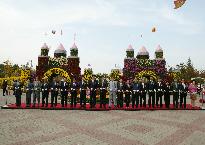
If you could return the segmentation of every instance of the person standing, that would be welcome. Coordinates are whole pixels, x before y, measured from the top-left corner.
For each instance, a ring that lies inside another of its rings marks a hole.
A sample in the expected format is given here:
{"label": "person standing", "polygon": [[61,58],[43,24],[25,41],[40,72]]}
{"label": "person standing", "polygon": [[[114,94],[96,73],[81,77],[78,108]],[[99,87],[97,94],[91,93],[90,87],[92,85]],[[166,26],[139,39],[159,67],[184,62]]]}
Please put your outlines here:
{"label": "person standing", "polygon": [[13,87],[14,88],[14,92],[16,99],[16,106],[19,107],[21,106],[21,99],[22,91],[22,87],[21,83],[17,80],[16,80]]}
{"label": "person standing", "polygon": [[158,82],[156,84],[156,105],[158,108],[160,102],[160,108],[162,108],[162,101],[163,91],[163,87],[162,80],[160,79],[158,79]]}
{"label": "person standing", "polygon": [[147,85],[148,89],[148,93],[149,97],[148,102],[149,107],[151,107],[151,104],[154,109],[155,105],[155,97],[156,87],[155,83],[152,76],[151,78],[150,76],[150,81],[148,83],[148,87]]}
{"label": "person standing", "polygon": [[136,102],[136,108],[138,108],[139,102],[140,93],[141,87],[140,83],[138,79],[135,79],[133,84],[132,87],[132,108],[134,108],[135,104],[135,100]]}
{"label": "person standing", "polygon": [[[53,80],[50,86],[52,87],[50,87],[51,89],[51,107],[55,106],[56,108],[57,104],[57,100],[58,92],[58,87],[59,87],[54,77]],[[55,105],[54,103],[55,100]]]}
{"label": "person standing", "polygon": [[173,106],[174,108],[178,108],[179,101],[178,103],[179,99],[179,84],[177,80],[175,78],[174,83],[173,81],[171,85],[173,92]]}
{"label": "person standing", "polygon": [[2,85],[3,91],[3,96],[5,96],[5,92],[7,96],[8,94],[8,89],[7,91],[8,85],[8,84],[7,80],[4,80]]}
{"label": "person standing", "polygon": [[31,97],[33,90],[33,83],[31,83],[30,79],[27,80],[26,89],[26,107],[30,107],[31,105]]}
{"label": "person standing", "polygon": [[129,80],[127,80],[127,81],[124,88],[125,94],[125,98],[126,108],[129,108],[130,103],[130,99],[132,92],[132,90],[131,85]]}
{"label": "person standing", "polygon": [[186,84],[185,83],[184,79],[182,79],[180,85],[179,84],[180,98],[180,108],[182,108],[183,104],[185,109],[186,107],[186,100],[188,88]]}
{"label": "person standing", "polygon": [[[46,107],[48,107],[48,103],[49,91],[49,85],[47,81],[47,78],[44,78],[43,81],[43,83],[41,87],[42,93],[42,106],[43,108],[46,103]],[[46,102],[45,100],[46,98]]]}
{"label": "person standing", "polygon": [[109,84],[109,92],[110,90],[109,95],[109,108],[111,108],[112,104],[112,100],[114,103],[114,107],[117,107],[117,99],[116,101],[117,97],[116,95],[117,89],[117,82],[113,80],[115,79],[112,77],[111,78]]}
{"label": "person standing", "polygon": [[38,76],[34,82],[34,86],[33,95],[33,107],[35,107],[36,101],[37,99],[38,103],[38,108],[40,105],[40,98],[41,84],[39,80],[38,81]]}
{"label": "person standing", "polygon": [[170,96],[172,91],[171,84],[170,86],[169,82],[166,82],[165,86],[164,87],[164,99],[166,108],[168,108],[169,110],[170,106]]}
{"label": "person standing", "polygon": [[123,106],[123,98],[124,88],[124,84],[121,78],[120,80],[117,84],[117,106],[118,108],[122,108]]}
{"label": "person standing", "polygon": [[99,86],[100,88],[100,108],[102,108],[102,104],[105,109],[106,107],[106,96],[108,84],[106,79],[103,77],[102,76],[102,80]]}
{"label": "person standing", "polygon": [[[146,84],[144,79],[142,79],[141,85],[140,89],[141,87],[140,93],[141,91],[140,98],[140,107],[142,107],[142,104],[145,109],[146,105],[146,101],[147,87],[147,82]],[[143,100],[143,104],[142,102]]]}
{"label": "person standing", "polygon": [[195,106],[195,101],[197,98],[197,86],[195,81],[193,79],[192,84],[191,82],[188,88],[190,95],[191,103],[193,109]]}
{"label": "person standing", "polygon": [[80,86],[80,104],[81,108],[86,108],[86,92],[88,85],[82,78],[82,80]]}
{"label": "person standing", "polygon": [[98,81],[96,79],[94,75],[93,75],[92,79],[89,84],[90,94],[90,108],[95,108],[96,102],[96,94],[98,87]]}
{"label": "person standing", "polygon": [[69,86],[64,77],[61,81],[60,85],[61,99],[61,106],[64,107],[64,104],[66,108],[67,106],[67,102],[68,92],[68,88]]}
{"label": "person standing", "polygon": [[74,109],[76,107],[77,103],[77,94],[78,88],[78,84],[75,79],[74,77],[73,80],[71,84],[71,107],[72,109],[74,104]]}

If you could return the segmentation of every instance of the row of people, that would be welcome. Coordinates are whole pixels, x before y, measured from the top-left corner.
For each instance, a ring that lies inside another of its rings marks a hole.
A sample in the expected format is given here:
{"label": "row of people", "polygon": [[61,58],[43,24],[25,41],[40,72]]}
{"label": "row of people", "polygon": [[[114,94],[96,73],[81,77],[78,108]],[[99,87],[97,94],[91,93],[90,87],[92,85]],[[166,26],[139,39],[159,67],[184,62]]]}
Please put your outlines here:
{"label": "row of people", "polygon": [[[151,76],[149,82],[145,82],[143,79],[139,80],[135,79],[134,82],[129,81],[123,82],[121,78],[119,83],[112,78],[109,82],[104,78],[99,82],[93,77],[91,81],[87,82],[82,81],[77,83],[75,79],[70,83],[67,83],[65,79],[62,79],[59,83],[54,79],[50,84],[45,78],[42,83],[37,79],[33,83],[28,80],[26,87],[26,103],[27,107],[31,107],[31,97],[33,93],[33,108],[36,104],[36,99],[38,102],[38,107],[40,103],[40,94],[42,91],[42,106],[48,106],[49,91],[51,94],[51,107],[56,106],[57,104],[57,98],[60,93],[61,97],[61,103],[62,107],[67,106],[68,98],[68,94],[71,93],[71,107],[76,107],[78,91],[80,92],[80,103],[81,107],[86,107],[86,100],[87,90],[91,91],[90,92],[90,107],[93,108],[96,106],[96,97],[98,90],[100,95],[100,107],[106,107],[106,95],[108,90],[110,95],[109,98],[109,107],[111,107],[113,101],[115,107],[123,107],[123,103],[125,102],[128,108],[131,101],[133,107],[146,107],[146,101],[148,95],[148,103],[149,107],[162,107],[163,101],[163,95],[164,97],[164,103],[168,109],[170,105],[170,97],[173,93],[173,104],[175,108],[182,107],[186,108],[186,100],[187,94],[190,88],[184,81],[178,82],[176,80],[170,84],[167,82],[164,84],[160,78],[156,83]],[[14,84],[14,93],[16,97],[16,105],[19,106],[21,105],[21,97],[22,91],[20,83],[17,80]],[[192,91],[196,91],[194,88]]]}

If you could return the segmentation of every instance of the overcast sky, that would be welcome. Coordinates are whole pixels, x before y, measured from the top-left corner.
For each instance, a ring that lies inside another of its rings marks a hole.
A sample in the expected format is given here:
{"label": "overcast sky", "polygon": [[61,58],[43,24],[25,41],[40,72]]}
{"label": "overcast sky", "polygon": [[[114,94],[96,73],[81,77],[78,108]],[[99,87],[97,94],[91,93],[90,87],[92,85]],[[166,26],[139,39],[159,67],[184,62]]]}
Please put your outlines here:
{"label": "overcast sky", "polygon": [[[190,56],[194,65],[199,69],[205,69],[205,15],[204,10],[205,0],[187,0],[184,6],[177,10],[173,9],[173,0],[0,0],[0,64],[9,58],[13,63],[24,64],[31,59],[36,66],[38,56],[40,53],[40,48],[45,41],[51,48],[49,53],[52,57],[54,51],[61,42],[68,52],[73,43],[74,32],[76,35],[76,44],[79,48],[80,64],[82,71],[90,63],[95,73],[102,72],[108,73],[116,64],[123,67],[123,62],[126,55],[125,52],[130,43],[135,50],[135,55],[142,46],[145,46],[149,52],[151,58],[154,58],[154,52],[159,43],[164,51],[165,57],[168,65],[173,66],[181,62],[186,62]],[[157,30],[156,33],[152,33],[151,29],[155,26]],[[51,30],[56,30],[58,34],[52,35]],[[63,32],[62,37],[60,34],[61,28]],[[47,32],[47,36],[43,35]]]}

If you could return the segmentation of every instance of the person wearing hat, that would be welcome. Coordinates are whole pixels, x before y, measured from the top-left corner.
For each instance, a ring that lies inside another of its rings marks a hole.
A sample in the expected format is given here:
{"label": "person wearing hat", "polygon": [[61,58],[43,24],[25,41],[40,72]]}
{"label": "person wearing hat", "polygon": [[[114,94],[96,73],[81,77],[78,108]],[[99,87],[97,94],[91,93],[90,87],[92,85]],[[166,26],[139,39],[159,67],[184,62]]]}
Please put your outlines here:
{"label": "person wearing hat", "polygon": [[31,103],[31,96],[33,92],[33,83],[29,80],[31,79],[28,79],[26,85],[26,107],[30,107]]}
{"label": "person wearing hat", "polygon": [[68,89],[69,86],[68,83],[67,83],[65,78],[62,78],[61,82],[60,83],[61,100],[61,104],[63,108],[65,104],[65,107],[67,107],[67,103]]}
{"label": "person wearing hat", "polygon": [[99,85],[97,80],[96,79],[94,75],[93,74],[92,79],[89,83],[90,95],[90,108],[95,108],[96,102],[96,92],[98,88],[98,84]]}
{"label": "person wearing hat", "polygon": [[[44,107],[48,107],[48,103],[49,91],[49,86],[47,78],[43,78],[43,83],[41,87],[42,93],[42,106],[43,108],[45,104],[47,105]],[[46,102],[45,100],[46,98]]]}
{"label": "person wearing hat", "polygon": [[179,86],[180,86],[177,80],[176,79],[172,82],[171,87],[172,85],[173,95],[173,106],[174,108],[178,108],[179,100]]}
{"label": "person wearing hat", "polygon": [[137,78],[133,81],[135,82],[132,84],[132,108],[134,108],[135,104],[135,100],[136,102],[136,108],[138,108],[140,95],[141,85],[138,79]]}
{"label": "person wearing hat", "polygon": [[162,108],[162,101],[163,91],[163,87],[162,80],[160,79],[158,79],[158,82],[156,84],[156,105],[158,108],[160,102],[160,108]]}
{"label": "person wearing hat", "polygon": [[124,84],[122,79],[121,78],[117,85],[117,106],[118,108],[122,108],[123,106],[123,98],[124,88]]}
{"label": "person wearing hat", "polygon": [[102,104],[105,109],[106,107],[106,96],[108,84],[106,79],[103,77],[102,76],[101,83],[99,84],[100,92],[100,108],[102,108]]}

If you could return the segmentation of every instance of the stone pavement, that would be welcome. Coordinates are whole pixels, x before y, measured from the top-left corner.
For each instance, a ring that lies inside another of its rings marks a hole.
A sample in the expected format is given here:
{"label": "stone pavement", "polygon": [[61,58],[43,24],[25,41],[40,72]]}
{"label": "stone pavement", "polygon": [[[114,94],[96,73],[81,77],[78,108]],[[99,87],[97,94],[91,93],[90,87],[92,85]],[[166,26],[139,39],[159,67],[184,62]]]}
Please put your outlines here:
{"label": "stone pavement", "polygon": [[[199,111],[185,111],[181,110],[175,111],[121,111],[101,111],[97,112],[95,111],[73,110],[39,110],[33,109],[23,110],[19,109],[15,110],[0,109],[0,145],[35,145],[33,144],[42,145],[66,145],[70,144],[75,145],[110,145],[136,145],[134,144],[145,145],[205,145],[205,113],[203,110]],[[2,95],[2,91],[0,91],[0,105],[4,105],[5,99]],[[8,103],[15,103],[15,97],[9,96]],[[23,102],[26,97],[23,97]]]}

